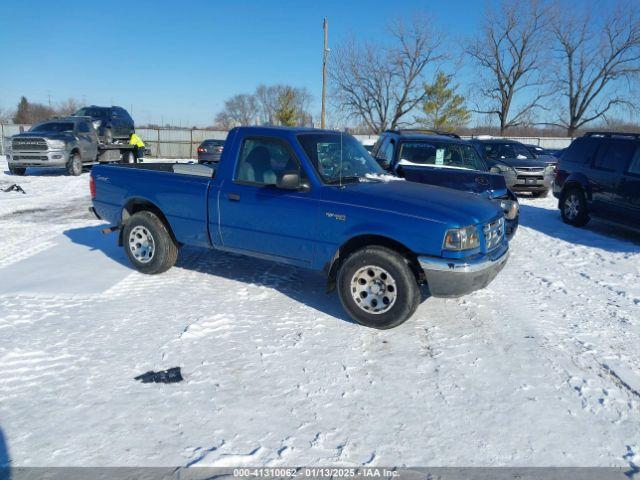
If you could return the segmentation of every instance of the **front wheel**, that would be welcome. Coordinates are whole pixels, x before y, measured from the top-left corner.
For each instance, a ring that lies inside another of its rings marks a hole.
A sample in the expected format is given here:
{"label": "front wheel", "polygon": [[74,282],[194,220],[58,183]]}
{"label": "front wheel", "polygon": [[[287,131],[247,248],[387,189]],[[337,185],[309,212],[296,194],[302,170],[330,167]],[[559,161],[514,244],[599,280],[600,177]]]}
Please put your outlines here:
{"label": "front wheel", "polygon": [[26,173],[26,168],[24,167],[17,167],[9,165],[9,172],[13,175],[20,176],[24,176]]}
{"label": "front wheel", "polygon": [[564,222],[576,226],[584,226],[589,220],[586,199],[581,189],[577,188],[570,188],[562,197],[560,203],[561,216]]}
{"label": "front wheel", "polygon": [[350,317],[360,324],[377,329],[388,329],[400,325],[414,313],[420,302],[420,288],[406,258],[398,253],[385,247],[373,246],[352,253],[342,264],[338,272],[337,284],[340,301]]}
{"label": "front wheel", "polygon": [[67,163],[66,169],[68,174],[73,176],[77,176],[81,175],[83,166],[82,161],[80,154],[76,152],[76,153],[71,154]]}
{"label": "front wheel", "polygon": [[133,214],[126,222],[123,232],[123,241],[126,255],[137,270],[146,274],[156,274],[165,272],[175,264],[178,253],[178,247],[162,220],[152,212],[144,211]]}

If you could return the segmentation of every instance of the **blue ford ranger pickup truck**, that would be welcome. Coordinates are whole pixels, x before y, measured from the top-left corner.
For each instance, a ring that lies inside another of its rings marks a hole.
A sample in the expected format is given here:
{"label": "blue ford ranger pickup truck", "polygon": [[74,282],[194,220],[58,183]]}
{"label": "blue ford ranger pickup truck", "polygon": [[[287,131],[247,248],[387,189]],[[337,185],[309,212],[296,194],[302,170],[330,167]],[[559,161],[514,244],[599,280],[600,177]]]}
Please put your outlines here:
{"label": "blue ford ranger pickup truck", "polygon": [[356,139],[340,132],[312,129],[271,127],[240,127],[230,130],[221,159],[217,165],[167,164],[98,165],[91,172],[92,211],[119,231],[119,240],[134,268],[149,275],[164,272],[175,264],[180,245],[190,245],[237,253],[325,272],[329,291],[337,288],[341,303],[350,316],[360,324],[381,329],[395,327],[410,317],[420,303],[422,285],[434,296],[460,296],[485,287],[495,278],[509,257],[502,210],[492,202],[464,192],[400,180],[387,174]]}

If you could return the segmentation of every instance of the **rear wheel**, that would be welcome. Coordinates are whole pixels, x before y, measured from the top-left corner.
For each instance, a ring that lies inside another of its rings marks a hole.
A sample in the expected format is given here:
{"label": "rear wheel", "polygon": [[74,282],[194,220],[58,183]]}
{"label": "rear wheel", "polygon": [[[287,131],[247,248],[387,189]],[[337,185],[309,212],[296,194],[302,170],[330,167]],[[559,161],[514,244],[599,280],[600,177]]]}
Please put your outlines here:
{"label": "rear wheel", "polygon": [[586,198],[582,190],[578,188],[570,188],[562,197],[560,203],[561,216],[564,222],[576,226],[584,226],[589,220]]}
{"label": "rear wheel", "polygon": [[137,270],[146,274],[156,274],[165,272],[175,264],[178,253],[178,247],[164,223],[154,213],[147,211],[142,211],[131,216],[125,224],[123,232],[123,241],[126,255]]}
{"label": "rear wheel", "polygon": [[13,175],[20,176],[24,176],[26,173],[26,168],[24,167],[18,167],[10,165],[9,166],[9,172]]}
{"label": "rear wheel", "polygon": [[421,299],[419,286],[406,258],[398,253],[385,247],[373,246],[352,253],[342,264],[338,272],[338,291],[341,302],[350,317],[360,324],[377,329],[388,329],[400,325],[414,313]]}
{"label": "rear wheel", "polygon": [[77,176],[81,175],[82,171],[82,160],[80,154],[77,152],[73,152],[70,156],[67,162],[66,169],[68,174],[73,176]]}

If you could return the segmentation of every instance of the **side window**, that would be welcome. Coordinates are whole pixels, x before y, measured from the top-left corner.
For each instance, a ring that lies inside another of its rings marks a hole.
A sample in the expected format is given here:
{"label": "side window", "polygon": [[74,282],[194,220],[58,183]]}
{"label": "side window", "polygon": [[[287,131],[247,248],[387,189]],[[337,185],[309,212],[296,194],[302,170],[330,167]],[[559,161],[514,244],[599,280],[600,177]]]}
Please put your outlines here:
{"label": "side window", "polygon": [[601,154],[597,156],[594,162],[594,168],[601,170],[613,172],[622,172],[630,160],[634,153],[637,145],[632,141],[611,139],[603,150]]}
{"label": "side window", "polygon": [[638,146],[632,159],[627,170],[627,173],[632,175],[639,176],[640,176],[640,146]]}
{"label": "side window", "polygon": [[285,143],[273,138],[248,138],[243,141],[238,162],[236,169],[235,180],[240,183],[246,183],[258,185],[275,185],[279,177],[286,172],[296,171],[302,175],[299,163]]}
{"label": "side window", "polygon": [[579,163],[589,163],[593,158],[599,143],[600,142],[592,138],[584,137],[580,137],[572,142],[565,152],[562,157],[562,162]]}
{"label": "side window", "polygon": [[78,131],[82,133],[89,133],[90,131],[89,125],[85,122],[79,122],[78,127]]}
{"label": "side window", "polygon": [[395,143],[390,137],[386,137],[380,146],[377,153],[377,158],[385,160],[389,162],[393,162],[393,156]]}

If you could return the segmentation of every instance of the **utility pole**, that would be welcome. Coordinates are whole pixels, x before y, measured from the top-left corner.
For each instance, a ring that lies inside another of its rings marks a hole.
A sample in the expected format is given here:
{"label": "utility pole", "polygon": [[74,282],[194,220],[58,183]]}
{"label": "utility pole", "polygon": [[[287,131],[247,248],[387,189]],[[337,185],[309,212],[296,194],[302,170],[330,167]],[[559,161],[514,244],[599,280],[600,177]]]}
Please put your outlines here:
{"label": "utility pole", "polygon": [[321,128],[325,129],[326,99],[326,72],[327,60],[329,52],[328,45],[328,21],[326,17],[325,17],[323,22],[324,40],[323,58],[322,77],[322,93],[321,116]]}

